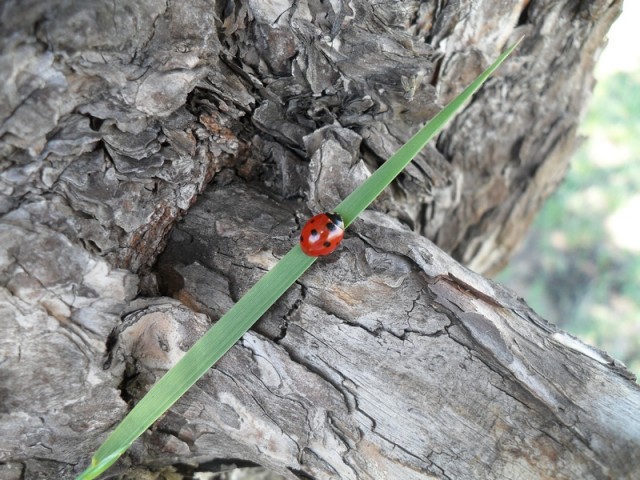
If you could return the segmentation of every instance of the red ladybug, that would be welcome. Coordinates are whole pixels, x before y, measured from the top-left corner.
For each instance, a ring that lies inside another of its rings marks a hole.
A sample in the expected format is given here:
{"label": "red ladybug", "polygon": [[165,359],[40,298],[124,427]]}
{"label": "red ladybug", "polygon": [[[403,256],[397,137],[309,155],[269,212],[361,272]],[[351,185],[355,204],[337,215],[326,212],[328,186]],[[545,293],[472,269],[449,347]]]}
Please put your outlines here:
{"label": "red ladybug", "polygon": [[344,235],[344,222],[339,214],[332,212],[326,212],[314,216],[306,222],[302,229],[300,239],[300,245],[303,252],[308,255],[314,257],[328,255],[336,249],[342,240]]}

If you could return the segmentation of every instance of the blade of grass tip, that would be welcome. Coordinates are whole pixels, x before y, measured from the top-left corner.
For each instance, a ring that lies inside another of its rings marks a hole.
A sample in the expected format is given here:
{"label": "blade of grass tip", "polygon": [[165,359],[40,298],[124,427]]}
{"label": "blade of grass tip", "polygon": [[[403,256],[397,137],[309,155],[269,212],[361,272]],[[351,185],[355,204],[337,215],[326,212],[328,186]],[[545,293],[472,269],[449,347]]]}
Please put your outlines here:
{"label": "blade of grass tip", "polygon": [[106,470],[126,451],[128,447],[124,447],[120,449],[113,452],[102,460],[102,461],[96,464],[93,464],[82,473],[76,480],[90,480],[95,478]]}
{"label": "blade of grass tip", "polygon": [[94,478],[113,464],[130,445],[167,410],[218,360],[232,347],[267,310],[314,262],[316,258],[305,255],[297,244],[268,272],[222,317],[191,347],[188,351],[149,391],[126,416],[92,457],[92,465],[77,478],[85,480]]}
{"label": "blade of grass tip", "polygon": [[[198,340],[176,365],[163,376],[138,403],[116,428],[93,456],[91,465],[79,476],[77,480],[89,480],[94,478],[114,463],[145,430],[149,427],[169,408],[223,355],[228,351],[269,308],[314,262],[317,258],[306,256],[297,244],[239,300],[225,315]],[[466,101],[517,46],[521,39],[504,53],[468,87],[415,135],[335,209],[348,225],[376,198]]]}
{"label": "blade of grass tip", "polygon": [[509,48],[489,67],[482,73],[459,95],[446,106],[411,138],[364,182],[333,210],[341,215],[345,224],[345,228],[355,220],[377,197],[413,159],[424,147],[446,124],[471,96],[479,89],[492,73],[496,70],[521,42],[523,37]]}

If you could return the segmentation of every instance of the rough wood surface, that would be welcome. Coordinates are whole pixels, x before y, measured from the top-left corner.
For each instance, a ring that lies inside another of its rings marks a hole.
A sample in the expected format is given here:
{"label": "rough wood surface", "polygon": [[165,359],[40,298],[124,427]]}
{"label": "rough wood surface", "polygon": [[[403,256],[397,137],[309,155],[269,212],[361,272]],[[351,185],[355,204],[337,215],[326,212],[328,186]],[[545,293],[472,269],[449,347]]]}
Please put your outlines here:
{"label": "rough wood surface", "polygon": [[[167,452],[199,458],[228,456],[231,452],[290,477],[335,478],[557,478],[628,478],[639,473],[640,449],[640,389],[629,373],[611,358],[546,323],[508,290],[465,269],[427,240],[381,214],[370,212],[357,222],[338,255],[319,261],[274,308],[158,425],[159,461]],[[222,304],[240,296],[276,259],[272,253],[284,252],[297,233],[294,204],[285,208],[254,189],[233,185],[210,189],[175,231],[158,265],[165,273],[167,291],[199,311],[218,316]],[[158,336],[168,336],[160,326]]]}
{"label": "rough wood surface", "polygon": [[[0,9],[0,325],[4,334],[0,342],[0,478],[67,478],[78,472],[133,400],[205,329],[210,317],[216,320],[295,240],[298,221],[313,211],[332,207],[521,34],[527,35],[518,53],[376,204],[356,226],[341,253],[314,268],[221,363],[135,449],[130,459],[144,468],[179,463],[250,460],[286,474],[323,478],[434,477],[604,478],[631,475],[638,458],[638,388],[621,366],[540,320],[507,291],[466,270],[427,239],[479,272],[491,273],[505,263],[539,207],[561,179],[577,141],[575,130],[593,83],[592,68],[607,29],[620,10],[621,1],[540,0],[433,2],[268,2],[254,1],[30,2],[6,0]],[[157,270],[151,269],[171,229],[213,178],[215,183],[177,231]],[[157,297],[162,290],[181,301]]]}

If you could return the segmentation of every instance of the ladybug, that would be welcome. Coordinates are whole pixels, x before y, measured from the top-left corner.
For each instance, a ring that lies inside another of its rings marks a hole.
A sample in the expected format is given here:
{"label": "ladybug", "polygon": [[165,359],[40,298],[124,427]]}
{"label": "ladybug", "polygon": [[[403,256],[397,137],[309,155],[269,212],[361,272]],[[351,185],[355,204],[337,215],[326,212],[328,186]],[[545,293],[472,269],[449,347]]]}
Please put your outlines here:
{"label": "ladybug", "polygon": [[300,245],[303,252],[307,255],[314,257],[328,255],[338,247],[344,236],[344,223],[341,216],[334,212],[326,212],[314,216],[306,222],[302,229],[300,239]]}

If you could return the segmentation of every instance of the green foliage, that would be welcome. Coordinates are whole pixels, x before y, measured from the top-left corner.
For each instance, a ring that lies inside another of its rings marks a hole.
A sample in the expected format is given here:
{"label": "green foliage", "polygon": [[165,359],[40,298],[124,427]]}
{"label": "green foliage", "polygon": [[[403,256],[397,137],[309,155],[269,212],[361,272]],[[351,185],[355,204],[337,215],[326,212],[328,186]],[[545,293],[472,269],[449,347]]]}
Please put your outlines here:
{"label": "green foliage", "polygon": [[[597,86],[583,128],[589,139],[575,157],[565,182],[549,200],[537,218],[524,250],[497,279],[519,291],[538,313],[586,341],[599,347],[625,363],[635,374],[640,374],[640,336],[638,332],[640,317],[640,254],[628,242],[635,237],[635,245],[640,245],[640,210],[628,216],[629,211],[640,205],[640,68],[634,72],[620,72],[605,78]],[[628,220],[616,221],[616,216],[626,212]]]}

